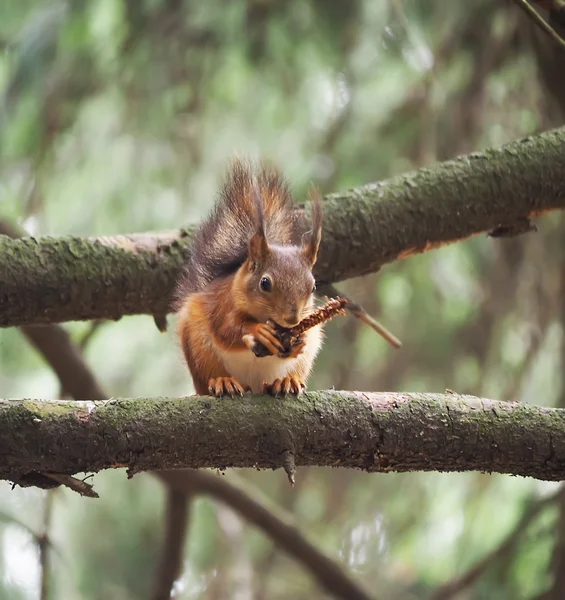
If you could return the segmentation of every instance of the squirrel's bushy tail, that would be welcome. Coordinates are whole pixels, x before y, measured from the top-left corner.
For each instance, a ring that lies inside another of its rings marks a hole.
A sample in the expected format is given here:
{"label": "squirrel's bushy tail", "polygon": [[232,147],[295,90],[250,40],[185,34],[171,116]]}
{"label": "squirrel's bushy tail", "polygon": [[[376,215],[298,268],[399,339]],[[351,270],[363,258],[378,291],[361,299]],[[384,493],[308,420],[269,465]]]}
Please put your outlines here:
{"label": "squirrel's bushy tail", "polygon": [[265,163],[260,163],[255,169],[251,162],[235,159],[230,165],[218,199],[213,210],[196,232],[192,246],[192,252],[177,290],[175,302],[177,306],[190,294],[200,291],[209,283],[215,279],[235,272],[247,258],[249,240],[258,229],[259,222],[258,201],[262,201],[266,236],[269,243],[278,245],[299,244],[303,231],[293,206],[293,199],[286,181],[276,169]]}

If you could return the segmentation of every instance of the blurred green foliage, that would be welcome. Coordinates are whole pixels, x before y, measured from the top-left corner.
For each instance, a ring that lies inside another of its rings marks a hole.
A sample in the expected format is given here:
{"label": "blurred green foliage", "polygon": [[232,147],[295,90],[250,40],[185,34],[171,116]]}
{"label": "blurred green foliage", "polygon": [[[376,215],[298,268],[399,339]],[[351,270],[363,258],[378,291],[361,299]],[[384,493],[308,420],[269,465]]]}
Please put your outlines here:
{"label": "blurred green foliage", "polygon": [[[300,201],[312,181],[326,193],[366,183],[459,154],[515,139],[560,121],[547,110],[545,86],[538,84],[535,52],[525,23],[512,3],[417,1],[236,0],[230,3],[181,0],[102,0],[54,2],[4,0],[0,5],[0,218],[22,225],[31,235],[99,235],[174,228],[202,218],[213,202],[226,161],[236,153],[269,157],[284,171]],[[563,328],[557,301],[562,220],[545,218],[539,235],[497,242],[481,237],[387,267],[378,275],[350,282],[343,287],[405,342],[397,352],[351,318],[331,323],[312,386],[372,390],[440,391],[444,389],[553,406],[562,403],[560,348]],[[530,499],[552,492],[553,483],[479,474],[369,474],[336,470],[302,469],[292,492],[280,472],[238,473],[293,513],[308,537],[342,562],[359,581],[385,598],[413,600],[427,597],[441,584],[464,573],[512,532]],[[163,531],[163,490],[151,476],[139,475],[130,481],[121,471],[98,474],[94,482],[102,499],[95,501],[57,490],[50,533],[55,549],[50,556],[50,598],[126,600],[149,597]],[[263,536],[208,499],[194,501],[183,572],[175,598],[325,598],[307,574]],[[193,392],[174,337],[174,327],[160,335],[150,317],[132,317],[99,326],[85,350],[87,361],[112,396],[176,396]],[[0,599],[36,599],[39,587],[38,555],[32,531],[40,533],[46,493],[0,486]],[[458,598],[512,600],[535,598],[550,584],[556,509],[546,508],[507,555],[499,558]],[[16,329],[0,331],[0,388],[2,397],[60,397],[58,380]],[[89,322],[64,325],[77,343],[90,331]]]}

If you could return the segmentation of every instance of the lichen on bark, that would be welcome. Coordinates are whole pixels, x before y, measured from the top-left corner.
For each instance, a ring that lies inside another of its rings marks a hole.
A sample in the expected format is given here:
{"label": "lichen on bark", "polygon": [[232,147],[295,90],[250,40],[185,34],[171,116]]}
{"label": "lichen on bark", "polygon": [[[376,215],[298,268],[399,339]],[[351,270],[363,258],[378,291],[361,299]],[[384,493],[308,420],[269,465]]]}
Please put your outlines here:
{"label": "lichen on bark", "polygon": [[291,452],[296,466],[340,466],[373,472],[434,470],[498,472],[550,480],[565,480],[565,410],[446,394],[371,393],[323,391],[308,393],[299,398],[275,399],[263,396],[228,399],[205,397],[116,399],[102,402],[43,402],[35,400],[0,400],[0,478],[16,481],[32,472],[54,472],[72,475],[78,472],[95,472],[106,468],[127,467],[131,472],[180,468],[281,467],[285,453]]}

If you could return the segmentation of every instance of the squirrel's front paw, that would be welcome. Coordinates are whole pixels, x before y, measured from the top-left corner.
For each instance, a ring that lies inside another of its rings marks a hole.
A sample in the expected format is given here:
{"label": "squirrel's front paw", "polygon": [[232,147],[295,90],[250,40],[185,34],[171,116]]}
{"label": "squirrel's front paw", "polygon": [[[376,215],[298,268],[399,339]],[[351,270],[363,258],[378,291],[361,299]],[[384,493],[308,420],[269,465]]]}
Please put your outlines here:
{"label": "squirrel's front paw", "polygon": [[299,377],[292,375],[294,376],[287,376],[281,379],[277,379],[270,384],[264,383],[263,386],[263,392],[274,396],[278,396],[282,394],[287,394],[300,395],[306,387],[304,382]]}
{"label": "squirrel's front paw", "polygon": [[279,339],[277,338],[274,326],[270,323],[255,323],[250,328],[251,332],[243,336],[243,341],[247,347],[251,350],[258,356],[265,356],[265,354],[261,352],[257,353],[257,345],[260,344],[266,348],[271,355],[278,355],[279,352],[284,350],[284,349]]}
{"label": "squirrel's front paw", "polygon": [[246,391],[250,391],[249,387],[244,387],[235,377],[219,377],[215,378],[210,378],[208,382],[208,390],[211,396],[220,397],[227,395],[232,397],[236,395],[243,395]]}

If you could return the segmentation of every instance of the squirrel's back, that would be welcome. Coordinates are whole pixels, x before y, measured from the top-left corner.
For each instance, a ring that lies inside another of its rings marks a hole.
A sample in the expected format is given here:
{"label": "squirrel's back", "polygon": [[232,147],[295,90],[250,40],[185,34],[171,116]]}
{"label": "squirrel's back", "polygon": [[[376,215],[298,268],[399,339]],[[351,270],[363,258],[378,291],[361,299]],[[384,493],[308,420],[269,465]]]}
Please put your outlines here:
{"label": "squirrel's back", "polygon": [[234,273],[245,261],[248,255],[249,240],[257,230],[258,216],[258,199],[262,200],[267,241],[276,245],[300,245],[304,229],[297,215],[288,185],[280,173],[268,164],[260,163],[256,169],[250,162],[237,159],[231,163],[218,199],[212,212],[196,232],[192,246],[191,256],[187,264],[177,292],[177,302],[181,302],[188,295],[198,292],[215,279]]}

